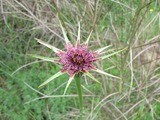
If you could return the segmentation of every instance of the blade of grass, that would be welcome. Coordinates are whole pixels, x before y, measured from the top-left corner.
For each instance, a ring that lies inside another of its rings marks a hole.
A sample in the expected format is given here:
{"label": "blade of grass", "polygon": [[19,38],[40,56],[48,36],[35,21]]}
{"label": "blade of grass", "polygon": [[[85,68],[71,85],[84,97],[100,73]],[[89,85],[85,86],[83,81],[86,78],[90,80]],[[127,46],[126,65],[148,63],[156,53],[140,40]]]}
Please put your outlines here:
{"label": "blade of grass", "polygon": [[13,75],[23,68],[27,67],[27,66],[35,64],[35,63],[44,62],[44,60],[39,60],[41,61],[34,61],[21,66],[18,68],[13,72],[12,73],[11,75]]}

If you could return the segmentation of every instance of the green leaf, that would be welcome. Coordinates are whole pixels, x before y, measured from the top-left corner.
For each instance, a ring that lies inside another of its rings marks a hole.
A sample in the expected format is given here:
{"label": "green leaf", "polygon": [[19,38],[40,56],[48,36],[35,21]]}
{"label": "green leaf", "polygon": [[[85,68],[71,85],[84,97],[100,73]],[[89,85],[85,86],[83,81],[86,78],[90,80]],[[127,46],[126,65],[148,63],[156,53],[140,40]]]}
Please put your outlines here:
{"label": "green leaf", "polygon": [[127,49],[127,47],[123,49],[115,52],[111,54],[100,57],[100,60],[102,60],[112,56],[123,51]]}
{"label": "green leaf", "polygon": [[86,75],[98,83],[101,84],[91,73],[87,72],[86,71]]}
{"label": "green leaf", "polygon": [[66,43],[67,43],[71,42],[69,40],[63,27],[60,20],[59,19],[60,26],[63,33],[64,39]]}
{"label": "green leaf", "polygon": [[29,54],[26,55],[39,59],[51,62],[54,62],[54,60],[58,60],[58,58],[51,58],[37,55]]}
{"label": "green leaf", "polygon": [[104,47],[97,50],[94,52],[100,53],[106,49],[112,46],[113,45],[109,45],[109,46]]}
{"label": "green leaf", "polygon": [[51,45],[50,45],[47,43],[39,39],[35,38],[39,43],[51,49],[56,53],[59,53],[59,51],[63,51],[59,49]]}
{"label": "green leaf", "polygon": [[103,74],[114,78],[121,79],[119,77],[112,75],[101,70],[97,69],[96,70],[92,70],[101,74]]}
{"label": "green leaf", "polygon": [[91,94],[94,95],[94,94],[83,85],[81,85],[82,88]]}
{"label": "green leaf", "polygon": [[94,30],[92,30],[89,35],[85,43],[86,44],[88,45],[91,35],[93,31]]}
{"label": "green leaf", "polygon": [[56,78],[63,74],[65,74],[60,71],[54,75],[47,80],[39,86],[39,88],[47,84]]}
{"label": "green leaf", "polygon": [[74,76],[73,76],[71,77],[70,77],[68,81],[65,89],[64,94],[64,96],[70,84],[74,78]]}
{"label": "green leaf", "polygon": [[80,22],[78,22],[78,32],[77,41],[80,41]]}

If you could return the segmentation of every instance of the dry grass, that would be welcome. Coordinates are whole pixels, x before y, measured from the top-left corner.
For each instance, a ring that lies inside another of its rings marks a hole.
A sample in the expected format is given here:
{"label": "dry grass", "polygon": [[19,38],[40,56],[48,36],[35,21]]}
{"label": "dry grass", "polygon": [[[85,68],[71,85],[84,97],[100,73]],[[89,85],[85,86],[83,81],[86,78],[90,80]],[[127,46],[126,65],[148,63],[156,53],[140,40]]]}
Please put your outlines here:
{"label": "dry grass", "polygon": [[[60,27],[59,20],[63,23],[62,24],[67,32],[67,35],[72,42],[76,42],[77,28],[77,24],[79,20],[81,23],[81,38],[84,42],[92,30],[90,45],[92,48],[104,47],[106,45],[113,45],[112,49],[115,50],[127,47],[126,51],[116,55],[103,61],[99,64],[96,65],[102,69],[106,69],[106,71],[121,77],[121,80],[118,80],[101,75],[102,76],[94,75],[102,81],[102,86],[98,86],[86,79],[83,83],[87,88],[89,92],[84,90],[84,93],[94,93],[93,97],[84,97],[84,120],[108,120],[112,119],[117,120],[136,120],[143,119],[147,120],[151,119],[156,120],[160,119],[160,115],[155,108],[160,101],[160,59],[160,13],[158,10],[159,5],[158,0],[153,1],[149,0],[139,2],[133,1],[125,1],[113,0],[115,1],[95,0],[81,1],[73,0],[51,0],[53,1],[45,0],[1,0],[0,3],[1,13],[2,19],[6,27],[11,30],[24,33],[28,30],[32,33],[30,39],[26,41],[27,45],[24,47],[27,49],[25,53],[32,53],[41,54],[45,56],[53,56],[52,52],[49,52],[44,48],[32,46],[32,42],[36,41],[35,38],[41,39],[57,47],[62,47],[64,40]],[[78,111],[75,104],[75,108],[71,108],[66,114],[60,115],[63,119],[77,119]],[[23,28],[11,26],[15,19],[27,22],[31,22],[30,26],[26,26]],[[49,108],[47,113],[48,119],[52,119],[54,112]],[[20,67],[16,72],[29,65],[36,63],[36,61],[29,63],[26,59],[25,65]],[[45,94],[36,90],[30,86],[31,89],[41,93],[41,97],[42,99],[46,98]],[[11,23],[7,20],[11,18]],[[0,44],[5,44],[2,40]],[[29,58],[24,54],[27,60]],[[153,12],[149,11],[154,8]],[[147,115],[152,116],[147,118]],[[3,30],[0,30],[1,34]],[[39,98],[36,98],[35,101]],[[61,88],[64,84],[62,84]]]}

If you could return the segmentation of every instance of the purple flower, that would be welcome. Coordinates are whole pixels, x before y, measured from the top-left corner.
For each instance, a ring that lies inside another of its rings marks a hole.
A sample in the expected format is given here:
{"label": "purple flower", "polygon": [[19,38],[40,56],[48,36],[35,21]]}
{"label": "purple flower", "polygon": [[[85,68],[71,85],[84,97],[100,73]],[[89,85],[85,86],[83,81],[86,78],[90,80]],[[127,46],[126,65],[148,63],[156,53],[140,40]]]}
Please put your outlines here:
{"label": "purple flower", "polygon": [[51,49],[56,53],[59,58],[58,59],[54,58],[48,58],[40,56],[36,56],[37,58],[46,60],[48,61],[62,64],[62,68],[63,67],[59,72],[55,74],[39,86],[39,87],[43,86],[47,84],[54,79],[67,72],[70,76],[64,93],[65,93],[69,85],[73,79],[75,75],[81,72],[86,74],[89,77],[97,82],[100,82],[88,71],[95,71],[95,72],[119,79],[119,77],[112,75],[101,70],[96,68],[93,63],[98,60],[102,60],[105,59],[126,49],[126,48],[107,55],[106,56],[106,52],[103,51],[110,47],[111,47],[111,45],[101,48],[93,52],[94,51],[88,51],[87,47],[89,42],[89,41],[92,31],[89,35],[89,36],[84,44],[80,44],[80,22],[79,25],[78,34],[77,38],[77,42],[75,46],[72,45],[68,39],[64,30],[60,22],[61,27],[64,37],[66,51],[63,51],[57,48],[42,41],[38,39],[37,40],[38,42],[47,47]]}
{"label": "purple flower", "polygon": [[95,66],[93,64],[97,59],[98,53],[94,52],[91,52],[87,50],[87,45],[85,44],[81,45],[78,43],[79,44],[74,47],[73,46],[71,43],[67,43],[65,47],[67,51],[64,52],[62,51],[59,52],[58,55],[60,58],[59,62],[63,65],[63,69],[60,71],[65,72],[67,71],[68,72],[70,76],[72,76],[79,73],[80,72],[87,73],[85,72],[92,70],[90,69],[95,69]]}

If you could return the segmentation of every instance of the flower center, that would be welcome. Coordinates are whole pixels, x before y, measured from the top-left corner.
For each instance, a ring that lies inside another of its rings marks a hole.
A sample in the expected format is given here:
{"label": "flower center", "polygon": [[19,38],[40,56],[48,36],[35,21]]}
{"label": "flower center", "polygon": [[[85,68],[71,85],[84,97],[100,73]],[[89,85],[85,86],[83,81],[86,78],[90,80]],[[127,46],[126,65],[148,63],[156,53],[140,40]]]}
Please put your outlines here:
{"label": "flower center", "polygon": [[80,64],[84,62],[83,56],[82,55],[74,54],[72,57],[72,61],[76,64]]}

